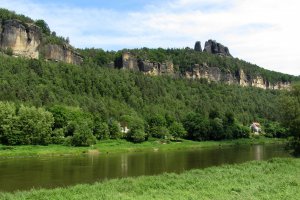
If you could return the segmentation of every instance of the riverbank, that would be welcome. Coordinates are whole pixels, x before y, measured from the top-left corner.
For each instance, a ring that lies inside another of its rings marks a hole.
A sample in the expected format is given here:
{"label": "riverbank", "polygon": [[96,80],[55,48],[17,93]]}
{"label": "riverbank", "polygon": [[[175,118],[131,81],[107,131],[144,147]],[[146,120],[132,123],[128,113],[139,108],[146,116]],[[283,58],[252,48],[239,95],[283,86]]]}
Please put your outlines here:
{"label": "riverbank", "polygon": [[116,179],[90,185],[86,184],[65,188],[61,188],[49,190],[44,189],[21,192],[17,192],[13,194],[7,193],[0,193],[0,199],[14,200],[23,199],[111,199],[109,200],[118,199],[244,199],[249,199],[253,200],[258,199],[300,199],[300,159],[292,158],[277,158],[266,161],[254,161],[241,164],[207,168],[202,170],[193,170],[185,172],[181,174],[166,174],[155,176],[145,176],[134,178]]}
{"label": "riverbank", "polygon": [[271,138],[259,137],[260,138],[239,139],[235,140],[215,141],[208,141],[200,142],[187,140],[183,140],[180,142],[165,142],[155,139],[151,139],[148,141],[139,144],[135,144],[124,140],[110,140],[100,141],[95,145],[88,147],[75,147],[59,145],[37,146],[8,146],[0,145],[0,157],[6,157],[29,156],[61,156],[68,155],[91,154],[104,154],[111,153],[130,152],[153,151],[178,150],[182,149],[203,148],[207,148],[219,146],[222,147],[226,146],[239,145],[267,144],[280,144],[288,142],[286,139]]}

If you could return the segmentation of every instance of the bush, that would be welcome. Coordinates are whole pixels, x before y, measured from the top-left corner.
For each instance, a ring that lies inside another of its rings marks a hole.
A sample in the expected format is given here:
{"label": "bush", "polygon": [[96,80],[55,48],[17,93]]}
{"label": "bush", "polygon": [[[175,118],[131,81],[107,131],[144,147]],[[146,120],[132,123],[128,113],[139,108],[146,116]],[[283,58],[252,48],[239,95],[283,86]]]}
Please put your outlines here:
{"label": "bush", "polygon": [[288,137],[288,133],[287,129],[280,124],[281,123],[275,122],[270,122],[265,124],[265,132],[266,137],[270,137],[273,138],[271,137],[283,138]]}
{"label": "bush", "polygon": [[58,129],[54,129],[56,130],[52,131],[51,138],[51,143],[54,144],[64,144],[65,140],[64,133],[64,129],[60,128]]}
{"label": "bush", "polygon": [[120,124],[116,121],[113,120],[109,125],[110,138],[113,139],[119,139],[123,137],[123,133],[122,135]]}
{"label": "bush", "polygon": [[151,127],[149,131],[149,135],[150,134],[154,137],[164,139],[169,139],[170,137],[171,136],[169,131],[167,127],[161,126],[153,126],[155,127]]}
{"label": "bush", "polygon": [[94,136],[92,131],[87,123],[80,123],[82,124],[77,124],[75,129],[73,137],[71,139],[71,145],[76,146],[89,146],[95,144],[96,144],[96,140],[95,136]]}
{"label": "bush", "polygon": [[136,143],[140,143],[144,141],[145,141],[146,135],[145,131],[141,129],[134,129],[134,128],[130,130],[129,133],[129,139],[134,142]]}
{"label": "bush", "polygon": [[207,140],[209,139],[210,127],[210,123],[208,119],[203,116],[201,116],[200,114],[192,113],[191,113],[187,115],[187,116],[184,120],[184,128],[187,130],[188,134],[188,138],[192,139],[193,140],[199,140],[199,141],[203,140]]}
{"label": "bush", "polygon": [[20,141],[22,145],[23,144],[31,144],[35,145],[39,144],[46,145],[50,143],[51,141],[51,135],[52,127],[54,123],[54,119],[52,114],[49,112],[41,108],[30,107],[26,107],[22,105],[19,110],[18,115],[18,125],[19,129],[22,133],[22,134],[26,135],[26,139],[24,141]]}
{"label": "bush", "polygon": [[16,119],[16,108],[14,104],[10,103],[8,103],[0,102],[0,142],[1,142],[5,144],[9,144],[8,137],[13,135],[13,131]]}
{"label": "bush", "polygon": [[169,130],[171,134],[174,138],[175,139],[183,138],[187,135],[187,131],[184,128],[182,124],[177,122],[173,122],[169,128]]}
{"label": "bush", "polygon": [[108,124],[105,122],[97,122],[99,123],[95,124],[94,130],[94,134],[97,139],[100,140],[109,139],[110,135],[110,132]]}

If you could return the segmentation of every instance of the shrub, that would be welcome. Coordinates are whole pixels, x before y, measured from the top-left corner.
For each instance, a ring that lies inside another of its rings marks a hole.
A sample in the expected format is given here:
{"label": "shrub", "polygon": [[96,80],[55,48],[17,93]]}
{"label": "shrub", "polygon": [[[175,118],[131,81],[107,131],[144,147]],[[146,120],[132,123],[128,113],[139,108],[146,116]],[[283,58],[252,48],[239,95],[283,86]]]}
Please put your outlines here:
{"label": "shrub", "polygon": [[113,120],[109,125],[110,138],[113,139],[118,139],[122,138],[123,135],[122,134],[120,124],[116,121]]}
{"label": "shrub", "polygon": [[173,139],[184,138],[187,134],[187,132],[183,126],[182,123],[174,122],[173,122],[169,128],[170,134],[175,138]]}
{"label": "shrub", "polygon": [[74,146],[89,146],[95,144],[96,144],[96,140],[95,136],[94,136],[92,131],[87,123],[80,123],[82,124],[77,124],[75,129],[73,137],[71,139],[71,144]]}

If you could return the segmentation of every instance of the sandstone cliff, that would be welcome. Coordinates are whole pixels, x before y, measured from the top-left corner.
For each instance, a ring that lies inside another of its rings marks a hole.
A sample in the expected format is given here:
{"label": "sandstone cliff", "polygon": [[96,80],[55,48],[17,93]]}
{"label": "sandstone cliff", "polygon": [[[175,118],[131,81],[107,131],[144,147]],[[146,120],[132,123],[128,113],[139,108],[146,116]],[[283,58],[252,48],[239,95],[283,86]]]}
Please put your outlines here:
{"label": "sandstone cliff", "polygon": [[30,24],[25,24],[27,25],[22,24],[20,21],[14,20],[8,20],[0,23],[2,27],[0,28],[1,34],[1,39],[0,43],[1,49],[6,50],[11,49],[13,54],[18,56],[22,56],[30,58],[38,58],[39,56],[39,47],[41,43],[41,33],[38,27],[34,25]]}
{"label": "sandstone cliff", "polygon": [[232,72],[228,70],[224,71],[217,67],[211,67],[206,63],[194,64],[182,74],[175,74],[174,70],[174,66],[171,61],[167,61],[163,63],[155,62],[147,60],[136,59],[138,58],[130,52],[125,52],[122,56],[122,61],[121,66],[114,66],[123,69],[141,71],[142,73],[155,76],[164,74],[173,76],[178,75],[188,79],[192,79],[194,80],[201,79],[205,79],[209,82],[222,82],[230,85],[233,84],[239,85],[243,87],[248,87],[250,86],[265,89],[289,89],[291,82],[285,82],[271,83],[260,75],[252,77],[245,73],[241,67],[238,71]]}
{"label": "sandstone cliff", "polygon": [[67,44],[63,45],[59,45],[43,44],[43,36],[41,32],[40,28],[33,24],[29,24],[16,20],[10,20],[2,21],[0,18],[0,49],[4,51],[11,51],[12,55],[19,56],[37,59],[43,54],[46,59],[60,61],[75,64],[80,64],[82,61],[82,57],[78,54]]}
{"label": "sandstone cliff", "polygon": [[129,52],[126,52],[122,54],[122,61],[121,66],[115,66],[122,69],[126,69],[140,71],[144,73],[144,74],[153,75],[161,75],[166,74],[170,75],[174,74],[174,67],[172,62],[168,61],[166,61],[162,63],[145,60],[137,59],[135,55],[134,55]]}

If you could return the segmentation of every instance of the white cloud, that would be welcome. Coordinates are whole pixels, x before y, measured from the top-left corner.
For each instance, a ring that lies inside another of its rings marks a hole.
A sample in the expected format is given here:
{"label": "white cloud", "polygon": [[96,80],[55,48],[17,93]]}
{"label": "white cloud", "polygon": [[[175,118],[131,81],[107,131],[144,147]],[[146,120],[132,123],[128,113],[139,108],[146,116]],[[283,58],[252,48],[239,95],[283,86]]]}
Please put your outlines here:
{"label": "white cloud", "polygon": [[295,21],[300,18],[300,2],[296,0],[288,0],[284,1],[274,0],[170,0],[159,3],[150,3],[138,11],[130,11],[106,10],[99,8],[87,8],[69,7],[62,5],[35,3],[31,0],[0,0],[0,7],[11,9],[37,19],[41,18],[46,20],[52,29],[56,31],[58,35],[69,36],[72,44],[78,47],[96,47],[106,49],[142,47],[179,47],[192,46],[196,40],[201,40],[203,45],[205,41],[211,38],[216,40],[229,47],[234,56],[259,65],[266,68],[296,75],[300,75],[299,65],[300,61],[300,37],[300,28],[296,25]]}

